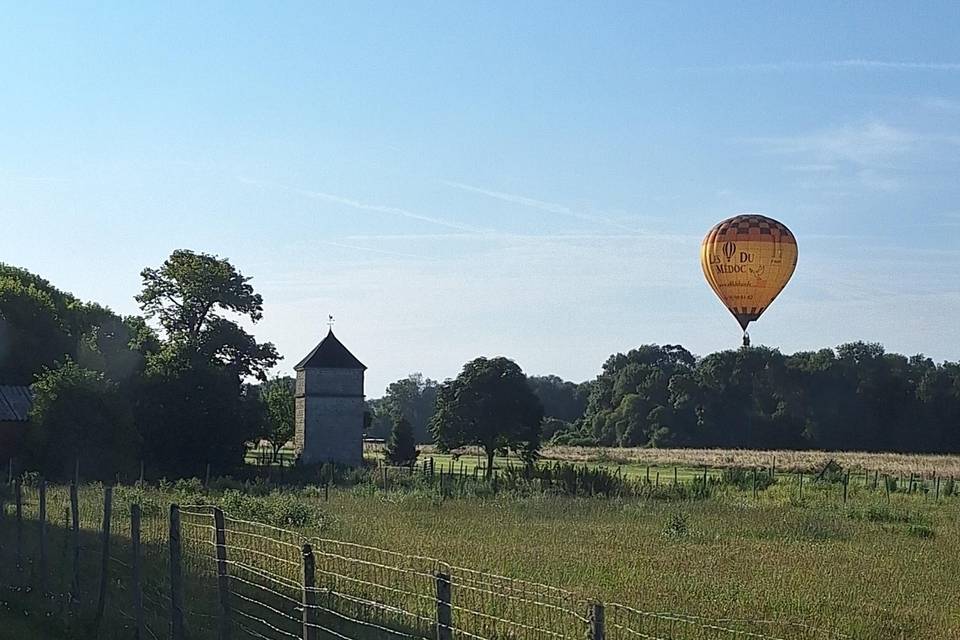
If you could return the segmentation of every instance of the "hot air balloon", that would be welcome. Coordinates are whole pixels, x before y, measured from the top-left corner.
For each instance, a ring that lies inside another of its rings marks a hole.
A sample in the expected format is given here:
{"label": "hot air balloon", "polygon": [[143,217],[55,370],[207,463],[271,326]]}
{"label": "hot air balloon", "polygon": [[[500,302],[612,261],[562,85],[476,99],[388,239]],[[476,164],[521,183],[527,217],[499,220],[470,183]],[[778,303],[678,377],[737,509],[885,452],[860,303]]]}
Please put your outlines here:
{"label": "hot air balloon", "polygon": [[722,221],[709,230],[701,245],[701,267],[710,286],[739,323],[744,333],[744,346],[750,346],[747,324],[758,319],[787,284],[796,267],[798,251],[795,237],[785,225],[771,218],[757,214],[741,214]]}

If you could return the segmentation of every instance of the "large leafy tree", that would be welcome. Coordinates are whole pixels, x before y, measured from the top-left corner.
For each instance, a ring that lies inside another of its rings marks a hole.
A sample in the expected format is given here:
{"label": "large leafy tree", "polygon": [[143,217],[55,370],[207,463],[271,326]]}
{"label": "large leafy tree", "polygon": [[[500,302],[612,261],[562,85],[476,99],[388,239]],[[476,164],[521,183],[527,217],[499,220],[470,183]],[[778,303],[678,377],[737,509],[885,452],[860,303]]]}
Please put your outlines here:
{"label": "large leafy tree", "polygon": [[207,463],[214,472],[225,472],[242,463],[247,445],[263,433],[264,407],[259,396],[242,383],[245,377],[266,378],[266,371],[276,363],[278,356],[272,343],[259,343],[226,314],[240,315],[256,323],[262,316],[262,300],[242,274],[229,261],[210,255],[178,249],[157,269],[147,268],[142,271],[143,290],[137,297],[146,316],[158,320],[166,338],[160,349],[147,359],[146,370],[138,395],[137,418],[144,435],[145,458],[157,471],[173,475],[194,475],[202,472]]}
{"label": "large leafy tree", "polygon": [[212,255],[184,250],[175,250],[159,269],[145,268],[141,273],[143,288],[137,299],[146,317],[157,319],[170,341],[184,346],[213,365],[228,367],[241,377],[254,376],[265,381],[267,371],[276,364],[278,357],[275,347],[270,343],[259,343],[234,321],[223,315],[231,313],[246,317],[254,323],[262,319],[262,298],[249,283],[250,278],[244,276],[227,260]]}
{"label": "large leafy tree", "polygon": [[504,454],[509,450],[517,450],[528,463],[536,459],[541,443],[542,404],[531,389],[526,377],[518,365],[509,359],[501,357],[489,359],[481,357],[467,363],[457,378],[444,383],[439,390],[435,412],[429,423],[440,451],[447,451],[469,445],[481,447],[487,456],[487,477],[492,473],[494,457],[497,453]]}

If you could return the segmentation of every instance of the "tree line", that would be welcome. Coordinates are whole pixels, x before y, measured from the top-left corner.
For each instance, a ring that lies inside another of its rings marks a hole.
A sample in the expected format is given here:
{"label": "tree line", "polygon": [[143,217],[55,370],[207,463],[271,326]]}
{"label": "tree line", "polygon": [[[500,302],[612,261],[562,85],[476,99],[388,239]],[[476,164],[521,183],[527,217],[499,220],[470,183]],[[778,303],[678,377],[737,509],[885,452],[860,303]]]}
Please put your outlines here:
{"label": "tree line", "polygon": [[[787,355],[766,347],[743,348],[697,357],[678,345],[647,345],[609,357],[595,380],[577,384],[553,376],[527,377],[528,385],[543,407],[542,442],[560,445],[595,446],[813,449],[948,453],[960,452],[960,363],[938,363],[921,355],[909,357],[886,352],[879,343],[855,342],[837,347]],[[383,398],[371,402],[373,434],[387,434],[392,416],[402,416],[409,422],[419,443],[436,439],[429,427],[443,384],[417,374],[389,385]]]}
{"label": "tree line", "polygon": [[[387,439],[400,461],[415,456],[415,443],[435,442],[444,450],[475,444],[492,456],[510,450],[532,460],[543,443],[589,446],[797,448],[917,452],[960,452],[960,364],[888,353],[879,344],[856,342],[829,349],[785,355],[767,347],[745,348],[697,357],[679,345],[647,345],[608,357],[596,379],[577,384],[554,376],[527,376],[507,358],[479,358],[466,364],[458,377],[441,383],[417,373],[389,385],[383,397],[369,401],[366,434]],[[271,343],[258,343],[236,320],[260,321],[263,299],[229,260],[179,249],[158,267],[141,271],[140,316],[121,317],[105,307],[80,300],[23,269],[0,264],[0,383],[33,385],[33,418],[21,450],[22,462],[52,478],[69,476],[76,458],[95,461],[88,476],[132,473],[144,460],[149,475],[173,477],[199,475],[209,463],[213,473],[227,473],[242,464],[249,443],[264,438],[278,451],[293,435],[293,379],[266,377],[280,357]]]}

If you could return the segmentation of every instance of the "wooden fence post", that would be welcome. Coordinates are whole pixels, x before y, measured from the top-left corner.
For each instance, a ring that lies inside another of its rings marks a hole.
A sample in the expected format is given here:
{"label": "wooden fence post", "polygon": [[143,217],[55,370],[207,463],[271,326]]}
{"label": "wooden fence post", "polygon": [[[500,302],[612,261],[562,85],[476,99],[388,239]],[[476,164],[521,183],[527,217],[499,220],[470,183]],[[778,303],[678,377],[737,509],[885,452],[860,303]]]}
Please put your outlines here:
{"label": "wooden fence post", "polygon": [[131,504],[131,532],[132,554],[132,586],[133,606],[135,618],[135,640],[146,640],[146,631],[143,604],[142,579],[141,532],[141,509],[140,504]]}
{"label": "wooden fence post", "polygon": [[600,603],[594,603],[590,605],[588,617],[590,627],[588,636],[589,640],[604,640],[605,636],[605,619],[604,606]]}
{"label": "wooden fence post", "polygon": [[23,569],[22,545],[23,529],[23,517],[22,510],[23,506],[22,491],[22,485],[21,481],[18,477],[14,482],[15,500],[16,526],[16,569],[19,574]]}
{"label": "wooden fence post", "polygon": [[71,542],[72,548],[73,572],[71,590],[71,603],[78,603],[80,600],[80,521],[78,495],[78,485],[74,482],[70,487],[71,532],[72,536]]}
{"label": "wooden fence post", "polygon": [[938,476],[935,481],[935,501],[939,502],[940,492],[940,477]]}
{"label": "wooden fence post", "polygon": [[315,579],[315,558],[310,544],[304,544],[302,548],[303,560],[303,606],[302,619],[303,627],[302,636],[303,640],[318,640],[318,621],[317,598]]}
{"label": "wooden fence post", "polygon": [[801,472],[798,472],[798,476],[799,482],[798,486],[799,488],[799,499],[802,500],[803,492],[803,475],[805,475]]}
{"label": "wooden fence post", "polygon": [[754,467],[752,477],[752,485],[753,497],[756,498],[758,497],[758,472],[756,467]]}
{"label": "wooden fence post", "polygon": [[849,475],[849,471],[847,471],[843,483],[843,503],[845,504],[847,503],[848,493]]}
{"label": "wooden fence post", "polygon": [[453,640],[452,608],[451,577],[449,573],[436,572],[436,616],[437,620],[436,631],[436,640]]}
{"label": "wooden fence post", "polygon": [[39,486],[39,523],[40,527],[39,536],[39,573],[38,584],[41,595],[45,594],[46,590],[47,556],[47,515],[46,484],[46,480],[41,480]]}
{"label": "wooden fence post", "polygon": [[170,508],[169,525],[170,586],[171,608],[171,640],[184,640],[184,620],[183,587],[180,512],[178,504],[172,504]]}
{"label": "wooden fence post", "polygon": [[225,522],[223,510],[215,507],[214,511],[218,590],[219,600],[219,640],[231,640],[231,618],[230,585],[227,564],[226,543]]}
{"label": "wooden fence post", "polygon": [[109,561],[112,506],[112,486],[105,486],[104,493],[103,518],[101,536],[101,569],[97,609],[94,624],[95,635],[99,628],[104,614],[109,576]]}
{"label": "wooden fence post", "polygon": [[74,484],[79,486],[80,482],[80,461],[79,456],[75,458],[74,479]]}

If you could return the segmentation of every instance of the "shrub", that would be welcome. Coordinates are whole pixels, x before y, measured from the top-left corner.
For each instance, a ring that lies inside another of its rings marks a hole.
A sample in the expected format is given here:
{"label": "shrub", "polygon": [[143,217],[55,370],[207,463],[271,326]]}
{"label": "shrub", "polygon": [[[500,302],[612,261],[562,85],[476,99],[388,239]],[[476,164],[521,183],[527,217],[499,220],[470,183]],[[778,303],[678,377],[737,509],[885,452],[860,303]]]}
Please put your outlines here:
{"label": "shrub", "polygon": [[677,539],[687,537],[689,533],[688,515],[682,512],[676,512],[669,519],[663,531],[664,535],[670,538]]}

